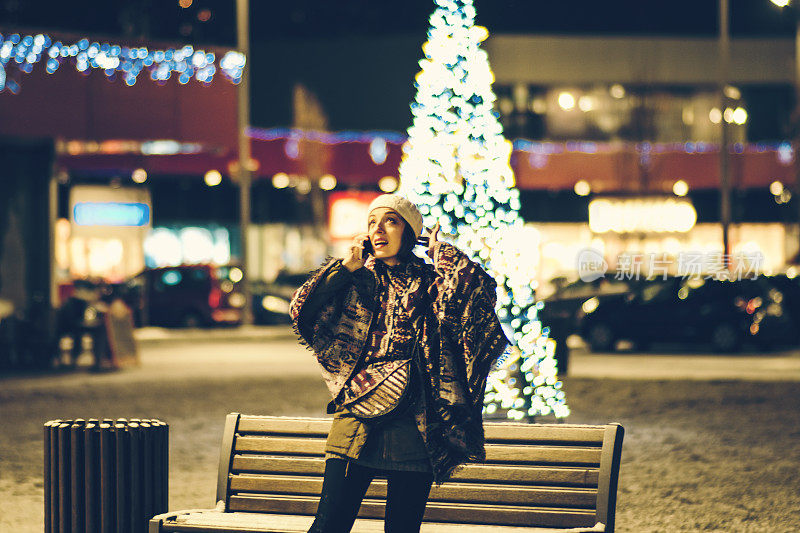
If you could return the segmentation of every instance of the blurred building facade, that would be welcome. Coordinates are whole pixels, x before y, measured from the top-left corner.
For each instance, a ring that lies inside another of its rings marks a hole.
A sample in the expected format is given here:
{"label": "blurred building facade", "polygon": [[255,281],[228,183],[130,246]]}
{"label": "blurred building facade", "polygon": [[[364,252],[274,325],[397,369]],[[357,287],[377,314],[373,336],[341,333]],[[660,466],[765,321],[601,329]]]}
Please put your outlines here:
{"label": "blurred building facade", "polygon": [[[714,251],[720,249],[718,143],[721,122],[728,122],[732,138],[731,175],[734,192],[733,249],[762,251],[770,268],[778,268],[797,252],[796,219],[789,190],[794,180],[795,156],[789,139],[793,104],[793,41],[789,39],[733,39],[729,110],[717,105],[717,44],[715,39],[496,35],[484,42],[495,77],[496,107],[508,138],[514,141],[512,164],[522,196],[522,214],[531,226],[526,238],[536,241],[542,280],[574,271],[576,252],[587,247],[600,248],[611,262],[621,252]],[[56,218],[71,219],[68,198],[73,185],[104,185],[148,189],[152,205],[150,225],[160,244],[144,245],[143,266],[178,261],[235,261],[238,249],[238,196],[236,190],[235,87],[222,81],[211,84],[141,81],[130,88],[97,72],[85,75],[64,67],[51,76],[37,70],[23,78],[19,95],[0,93],[0,134],[24,137],[55,137]],[[329,214],[338,198],[394,189],[405,135],[393,131],[334,132],[303,129],[297,108],[282,122],[259,113],[256,105],[253,117],[271,128],[251,128],[254,173],[250,271],[255,279],[270,279],[282,270],[303,271],[314,265],[343,236],[320,216],[320,204]],[[422,56],[416,38],[392,36],[263,45],[253,50],[253,100],[263,108],[293,107],[300,85],[321,116],[333,115],[333,127],[343,122],[334,117],[361,105],[377,111],[398,95],[380,87],[410,87],[416,65],[407,66],[400,54]],[[590,202],[605,196],[686,199],[697,213],[689,229],[651,231],[646,224],[628,232],[600,231],[590,223]],[[57,271],[67,278],[105,273],[63,253]],[[340,65],[351,77],[315,76],[312,65]],[[373,55],[396,51],[397,61],[373,62]],[[373,99],[339,98],[352,89]],[[364,61],[342,62],[358,50],[364,50]],[[179,258],[174,253],[176,246],[188,248]],[[71,238],[65,230],[56,237]]]}
{"label": "blurred building facade", "polygon": [[[523,215],[534,224],[541,254],[542,281],[558,274],[574,275],[577,254],[585,247],[602,251],[612,270],[619,256],[658,254],[673,258],[686,253],[717,254],[721,253],[719,145],[723,123],[727,126],[730,145],[729,179],[732,187],[731,253],[762,254],[764,271],[777,271],[798,252],[796,201],[791,200],[796,164],[792,145],[795,98],[794,40],[782,38],[737,38],[731,42],[731,62],[724,110],[720,104],[718,40],[711,38],[674,38],[496,35],[485,41],[495,76],[496,108],[507,136],[517,140],[514,165],[523,195]],[[605,197],[680,199],[690,202],[696,212],[696,223],[692,227],[614,230],[592,221],[590,202]]]}
{"label": "blurred building facade", "polygon": [[[719,141],[721,113],[717,88],[719,83],[718,41],[711,38],[658,38],[497,35],[485,41],[496,80],[494,86],[506,134],[511,138],[669,143],[699,142],[714,143]],[[727,118],[731,126],[731,142],[782,141],[789,132],[789,114],[793,108],[794,64],[794,42],[790,39],[739,38],[732,40],[729,96],[734,113]]]}

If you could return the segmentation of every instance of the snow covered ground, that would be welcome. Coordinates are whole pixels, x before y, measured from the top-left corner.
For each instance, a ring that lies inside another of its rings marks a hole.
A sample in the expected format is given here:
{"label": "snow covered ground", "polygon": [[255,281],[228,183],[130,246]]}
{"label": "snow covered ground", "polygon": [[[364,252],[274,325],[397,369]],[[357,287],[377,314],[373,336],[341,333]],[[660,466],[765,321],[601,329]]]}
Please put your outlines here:
{"label": "snow covered ground", "polygon": [[[800,532],[800,383],[796,374],[798,354],[685,359],[687,355],[643,357],[627,354],[600,356],[578,353],[573,361],[574,376],[564,381],[572,412],[569,423],[621,422],[626,430],[617,514],[617,532],[721,531]],[[225,413],[322,416],[328,396],[310,355],[287,336],[241,341],[184,339],[177,342],[142,342],[142,366],[108,374],[92,374],[84,370],[0,379],[0,531],[41,532],[43,527],[42,423],[58,417],[157,418],[170,423],[170,509],[213,507],[219,446]],[[604,356],[607,365],[618,364],[624,373],[600,373]],[[698,375],[680,367],[694,363],[707,370]],[[765,378],[763,366],[777,365]],[[740,365],[738,373],[725,370]],[[641,371],[630,370],[640,364]]]}

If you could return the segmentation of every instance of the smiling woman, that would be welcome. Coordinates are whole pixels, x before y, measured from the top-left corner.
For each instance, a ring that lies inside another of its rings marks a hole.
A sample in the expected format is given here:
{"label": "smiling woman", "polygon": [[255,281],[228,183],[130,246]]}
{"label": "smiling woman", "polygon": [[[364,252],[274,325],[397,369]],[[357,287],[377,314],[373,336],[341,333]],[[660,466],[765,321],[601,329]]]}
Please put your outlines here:
{"label": "smiling woman", "polygon": [[411,253],[423,228],[422,216],[417,207],[403,197],[387,193],[376,198],[368,207],[367,232],[357,235],[345,257],[328,262],[296,292],[290,310],[298,334],[315,352],[331,395],[328,412],[335,415],[326,446],[326,465],[320,502],[311,532],[349,532],[371,479],[378,474],[387,476],[386,531],[418,532],[432,482],[444,482],[460,463],[485,459],[481,411],[487,375],[491,364],[508,346],[495,312],[496,282],[451,244],[438,241],[438,223],[429,233],[428,252],[432,265]]}
{"label": "smiling woman", "polygon": [[378,196],[368,207],[367,232],[360,234],[355,237],[348,256],[343,260],[343,266],[352,272],[364,266],[368,254],[374,256],[388,266],[394,266],[402,262],[410,260],[413,255],[412,250],[423,227],[421,215],[415,206],[400,196],[389,194]]}
{"label": "smiling woman", "polygon": [[368,241],[364,241],[365,245],[364,251],[369,251],[369,245],[376,258],[383,260],[387,265],[396,265],[399,261],[398,257],[403,241],[403,236],[407,225],[401,216],[394,210],[384,207],[373,209],[369,216],[368,226],[369,234]]}

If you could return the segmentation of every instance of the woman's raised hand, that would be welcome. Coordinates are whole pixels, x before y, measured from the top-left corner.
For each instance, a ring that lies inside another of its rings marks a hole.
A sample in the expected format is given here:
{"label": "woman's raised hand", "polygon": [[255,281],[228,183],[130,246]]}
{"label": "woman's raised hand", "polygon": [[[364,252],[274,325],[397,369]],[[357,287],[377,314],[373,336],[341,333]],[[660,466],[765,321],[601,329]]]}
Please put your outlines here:
{"label": "woman's raised hand", "polygon": [[435,244],[439,241],[438,236],[440,228],[439,222],[437,221],[434,227],[429,230],[428,245],[428,255],[432,256]]}
{"label": "woman's raised hand", "polygon": [[348,253],[345,256],[342,261],[343,266],[351,272],[353,272],[364,266],[366,257],[365,246],[369,241],[369,235],[365,233],[356,236],[353,240]]}

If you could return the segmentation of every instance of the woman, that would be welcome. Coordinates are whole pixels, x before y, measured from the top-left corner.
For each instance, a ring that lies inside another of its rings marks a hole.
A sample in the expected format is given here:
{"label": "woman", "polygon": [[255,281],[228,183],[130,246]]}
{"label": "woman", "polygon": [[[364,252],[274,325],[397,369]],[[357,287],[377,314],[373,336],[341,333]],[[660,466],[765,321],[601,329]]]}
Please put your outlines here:
{"label": "woman", "polygon": [[[333,400],[327,410],[335,415],[326,446],[326,464],[321,498],[311,532],[350,532],[369,483],[377,474],[388,479],[385,531],[407,533],[419,531],[432,482],[442,483],[461,463],[485,459],[483,427],[481,417],[485,382],[492,363],[508,345],[495,313],[496,285],[493,279],[455,247],[438,239],[438,222],[429,235],[428,252],[432,266],[411,253],[423,228],[421,213],[411,202],[397,195],[387,194],[377,197],[368,208],[367,233],[357,236],[343,259],[330,260],[297,291],[291,305],[291,315],[300,338],[314,351]],[[411,368],[404,379],[406,395],[387,420],[374,421],[357,414],[356,405],[391,376],[403,376],[397,368]]]}

